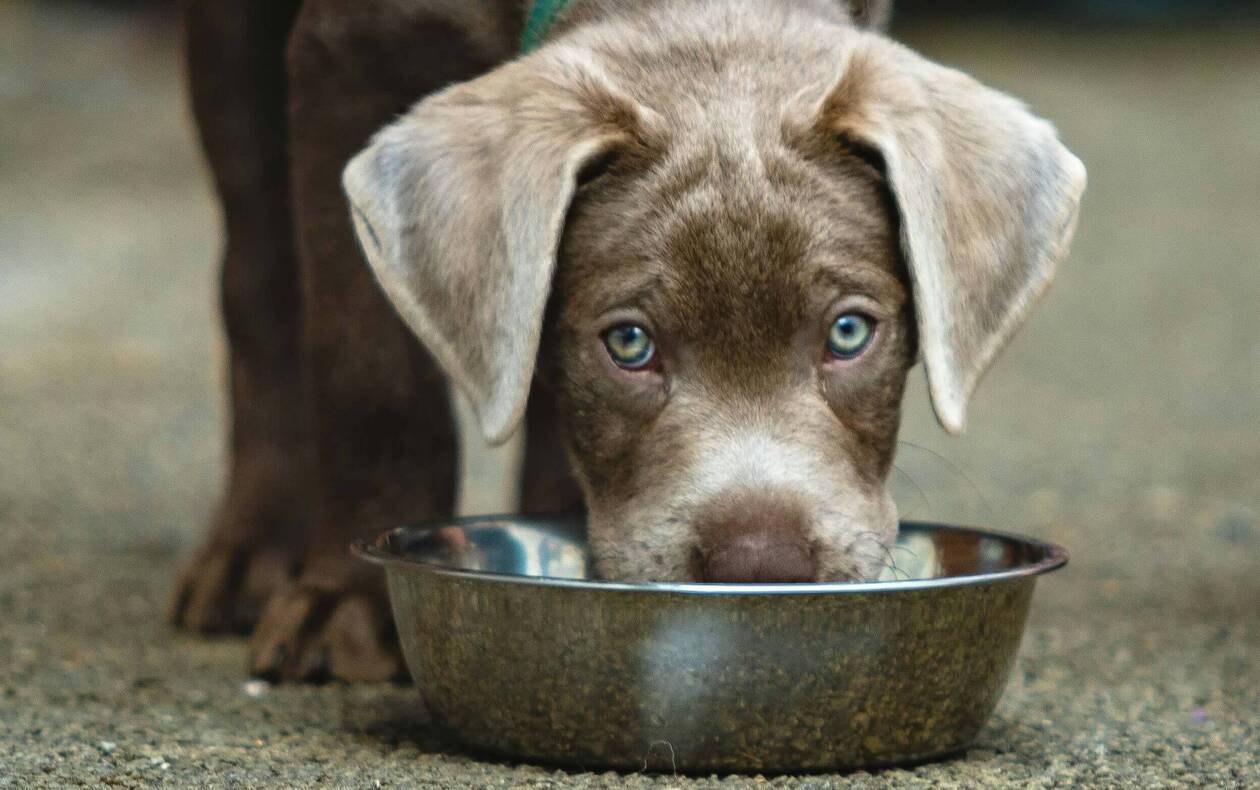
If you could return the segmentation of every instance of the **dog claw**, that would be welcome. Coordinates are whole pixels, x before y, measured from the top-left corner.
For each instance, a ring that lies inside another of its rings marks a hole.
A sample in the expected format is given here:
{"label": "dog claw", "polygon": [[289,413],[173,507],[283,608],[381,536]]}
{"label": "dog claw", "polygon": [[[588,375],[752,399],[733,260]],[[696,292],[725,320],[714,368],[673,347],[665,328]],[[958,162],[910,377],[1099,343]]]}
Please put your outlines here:
{"label": "dog claw", "polygon": [[321,682],[333,679],[355,682],[384,681],[401,677],[402,664],[388,612],[382,597],[367,592],[338,590],[310,584],[298,583],[272,597],[250,641],[250,670],[253,675],[274,681],[285,680]]}
{"label": "dog claw", "polygon": [[251,659],[250,674],[255,677],[274,683],[281,679],[281,668],[284,664],[287,651],[285,645],[281,644],[271,649],[262,659]]}
{"label": "dog claw", "polygon": [[248,633],[257,620],[263,603],[277,590],[289,582],[294,562],[285,552],[275,548],[257,549],[251,546],[210,544],[198,551],[182,570],[175,584],[168,609],[168,619],[173,625],[201,634]]}
{"label": "dog claw", "polygon": [[329,648],[325,645],[308,652],[308,659],[299,673],[303,679],[313,682],[322,682],[328,679],[330,674],[329,667]]}

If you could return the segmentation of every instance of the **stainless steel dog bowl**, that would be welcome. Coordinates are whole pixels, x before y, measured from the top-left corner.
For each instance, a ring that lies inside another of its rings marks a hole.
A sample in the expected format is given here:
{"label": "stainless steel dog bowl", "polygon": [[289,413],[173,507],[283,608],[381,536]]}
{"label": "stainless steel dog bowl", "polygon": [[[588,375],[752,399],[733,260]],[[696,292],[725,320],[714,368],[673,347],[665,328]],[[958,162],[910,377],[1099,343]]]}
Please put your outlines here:
{"label": "stainless steel dog bowl", "polygon": [[395,530],[354,548],[363,557],[384,565],[404,655],[434,721],[474,749],[519,759],[581,766],[695,772],[783,772],[854,768],[924,760],[958,751],[971,743],[995,705],[1015,658],[1037,576],[1067,562],[1064,549],[1030,539],[971,529],[905,522],[883,582],[750,585],[619,583],[592,580],[579,523],[507,517],[467,519]]}

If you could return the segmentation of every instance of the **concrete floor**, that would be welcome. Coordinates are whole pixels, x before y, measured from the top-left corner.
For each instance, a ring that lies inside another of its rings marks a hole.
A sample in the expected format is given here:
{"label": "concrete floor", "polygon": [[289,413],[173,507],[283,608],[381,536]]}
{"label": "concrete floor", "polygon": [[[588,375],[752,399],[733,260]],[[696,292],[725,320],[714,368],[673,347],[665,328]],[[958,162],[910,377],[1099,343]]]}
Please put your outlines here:
{"label": "concrete floor", "polygon": [[[949,439],[934,426],[916,373],[896,482],[904,512],[980,522],[1054,539],[1074,551],[1070,568],[1042,581],[1018,669],[991,723],[964,758],[915,768],[836,777],[722,780],[781,787],[1029,785],[1260,786],[1260,262],[1260,28],[1240,23],[1196,30],[1066,33],[1018,25],[938,22],[900,31],[916,47],[1022,96],[1057,124],[1092,172],[1078,243],[1050,297],[980,389],[966,438]],[[221,341],[215,317],[216,214],[182,101],[176,31],[165,20],[13,0],[0,6],[0,787],[85,784],[525,786],[708,786],[718,779],[580,773],[473,760],[427,725],[411,689],[391,686],[269,687],[245,682],[243,642],[191,639],[162,625],[163,601],[178,557],[195,544],[213,505],[222,457]]]}

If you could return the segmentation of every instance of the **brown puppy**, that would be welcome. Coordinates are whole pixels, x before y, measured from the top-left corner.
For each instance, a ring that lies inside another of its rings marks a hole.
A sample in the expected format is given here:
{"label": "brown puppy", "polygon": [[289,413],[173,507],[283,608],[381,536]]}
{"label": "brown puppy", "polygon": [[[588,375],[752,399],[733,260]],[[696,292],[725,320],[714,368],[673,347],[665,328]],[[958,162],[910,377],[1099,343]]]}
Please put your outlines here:
{"label": "brown puppy", "polygon": [[[967,399],[990,360],[1019,324],[1066,250],[1084,181],[1084,169],[1043,123],[1014,101],[858,27],[845,4],[831,0],[573,0],[538,51],[427,98],[375,137],[343,174],[362,248],[393,307],[475,408],[484,436],[498,442],[527,425],[526,506],[556,443],[557,427],[533,418],[559,406],[564,443],[589,516],[592,545],[600,572],[613,578],[736,581],[852,579],[876,575],[897,523],[886,489],[906,372],[921,354],[942,425],[960,431]],[[337,543],[397,520],[449,510],[450,478],[401,459],[434,456],[426,447],[395,448],[398,461],[355,471],[318,452],[325,432],[346,437],[345,426],[319,423],[319,384],[314,387],[315,477],[325,465],[361,474],[361,488],[333,514],[321,514],[316,490],[313,547],[298,585],[275,596],[254,640],[256,670],[303,677],[330,663],[334,674],[356,676],[355,664],[389,665],[388,651],[373,648],[385,617],[370,587],[347,571]],[[373,306],[372,296],[320,292],[307,284],[307,338],[318,322],[324,342],[307,343],[313,380],[330,378],[320,367],[373,352],[373,341],[353,320]],[[387,409],[445,458],[451,429],[445,408],[417,410],[418,389],[439,389],[430,360],[416,349],[414,364],[378,380],[339,382],[374,405],[383,400],[360,386],[402,387]],[[307,222],[333,223],[333,205],[304,206],[303,160],[312,161],[312,194],[325,190],[329,156],[295,157],[299,251]],[[485,7],[431,2],[429,20],[477,16]],[[394,490],[430,490],[429,501],[407,513]],[[290,90],[297,82],[298,45],[290,43]],[[347,269],[340,288],[364,288]],[[366,439],[388,442],[370,421]],[[307,267],[303,278],[334,280]],[[477,19],[453,27],[478,31]]]}

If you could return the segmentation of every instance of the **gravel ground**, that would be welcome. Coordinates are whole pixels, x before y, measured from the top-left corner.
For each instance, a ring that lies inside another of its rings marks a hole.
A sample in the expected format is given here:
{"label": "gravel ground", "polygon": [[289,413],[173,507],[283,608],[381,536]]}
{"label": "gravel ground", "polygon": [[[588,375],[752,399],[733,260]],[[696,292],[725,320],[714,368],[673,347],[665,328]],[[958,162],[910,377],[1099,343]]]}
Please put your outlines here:
{"label": "gravel ground", "polygon": [[474,759],[430,727],[412,689],[390,686],[266,686],[245,677],[243,642],[197,640],[167,629],[160,614],[178,557],[194,545],[213,505],[222,456],[221,341],[214,315],[215,210],[185,116],[174,27],[165,18],[14,0],[0,6],[0,760],[0,787],[94,785],[579,786],[976,786],[1259,786],[1260,770],[1260,227],[1260,28],[1240,22],[1216,29],[1066,32],[992,23],[906,27],[901,35],[924,51],[1022,95],[1052,119],[1092,171],[1077,248],[1048,300],[980,390],[966,438],[948,439],[934,426],[916,374],[895,484],[906,513],[978,521],[1062,542],[1074,551],[1070,568],[1041,582],[1018,669],[992,721],[966,756],[913,769],[806,778],[703,778],[570,772]]}

